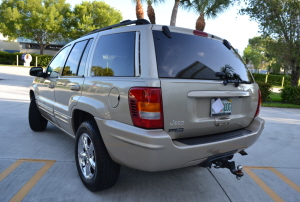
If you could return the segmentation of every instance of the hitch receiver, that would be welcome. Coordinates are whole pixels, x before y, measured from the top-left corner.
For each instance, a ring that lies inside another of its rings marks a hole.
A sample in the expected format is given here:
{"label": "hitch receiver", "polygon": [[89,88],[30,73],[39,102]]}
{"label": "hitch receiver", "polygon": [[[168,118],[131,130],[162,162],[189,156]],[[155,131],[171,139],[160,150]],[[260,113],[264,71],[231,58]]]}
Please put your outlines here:
{"label": "hitch receiver", "polygon": [[211,163],[215,164],[214,168],[226,168],[230,170],[232,174],[236,175],[236,177],[239,181],[241,178],[244,174],[243,171],[242,173],[243,167],[241,165],[237,166],[237,169],[235,166],[235,162],[233,161],[229,161],[228,159],[224,158],[216,160],[215,161]]}
{"label": "hitch receiver", "polygon": [[[228,161],[232,159],[237,150],[235,150],[233,151],[224,153],[213,156],[210,157],[203,162],[198,165],[202,167],[207,167],[211,168],[212,164],[214,164],[214,168],[225,168],[229,169],[232,174],[236,175],[236,177],[239,181],[244,174],[243,171],[242,173],[243,167],[240,165],[236,167],[235,166],[235,162],[233,161]],[[245,153],[244,155],[246,155]]]}

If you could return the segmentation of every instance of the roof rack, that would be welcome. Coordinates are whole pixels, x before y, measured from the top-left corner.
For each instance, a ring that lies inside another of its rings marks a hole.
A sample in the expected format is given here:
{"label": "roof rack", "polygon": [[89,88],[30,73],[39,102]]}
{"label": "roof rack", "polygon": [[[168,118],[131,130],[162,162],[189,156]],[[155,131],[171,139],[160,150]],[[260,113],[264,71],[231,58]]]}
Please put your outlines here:
{"label": "roof rack", "polygon": [[144,19],[140,19],[136,20],[127,20],[123,21],[118,24],[116,24],[102,28],[98,29],[96,29],[82,36],[82,37],[85,36],[95,33],[102,31],[108,30],[116,27],[124,26],[133,24],[140,25],[150,24],[150,22],[148,20]]}

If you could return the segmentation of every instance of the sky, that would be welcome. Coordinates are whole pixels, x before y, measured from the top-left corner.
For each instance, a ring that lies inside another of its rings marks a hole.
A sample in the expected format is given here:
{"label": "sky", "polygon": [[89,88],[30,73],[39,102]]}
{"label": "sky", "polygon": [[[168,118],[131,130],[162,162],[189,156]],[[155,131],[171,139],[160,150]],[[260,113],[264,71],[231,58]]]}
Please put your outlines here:
{"label": "sky", "polygon": [[[248,39],[260,35],[258,32],[259,28],[257,23],[253,21],[250,21],[249,17],[244,15],[238,15],[239,6],[232,6],[232,7],[214,19],[206,20],[206,26],[204,31],[211,34],[215,35],[228,40],[234,48],[238,50],[241,55],[248,44]],[[124,20],[132,20],[136,19],[135,10],[135,5],[132,0],[101,0],[103,1],[121,12]],[[153,6],[155,10],[156,18],[156,23],[162,25],[169,25],[172,11],[174,4],[174,0],[165,0],[165,3],[158,4]],[[196,21],[199,16],[192,11],[187,11],[179,8],[177,15],[176,26],[181,27],[192,29],[195,29],[195,25]],[[83,0],[66,0],[66,2],[71,4],[74,7],[75,4],[80,4]],[[144,8],[145,18],[148,19],[147,14],[147,5],[145,2],[143,5]]]}
{"label": "sky", "polygon": [[[214,19],[206,20],[206,26],[204,31],[211,34],[215,35],[228,40],[234,48],[238,49],[238,50],[241,55],[248,44],[248,39],[260,35],[258,32],[258,24],[255,22],[250,20],[248,16],[240,15],[237,14],[240,7],[238,6],[234,6],[229,9]],[[124,20],[128,19],[132,20],[136,19],[135,10],[135,4],[130,0],[101,0],[103,1],[121,12]],[[165,3],[159,4],[153,6],[156,16],[156,24],[165,25],[169,25],[172,11],[174,4],[174,0],[165,0]],[[195,29],[195,25],[196,21],[199,16],[192,11],[187,11],[179,8],[177,15],[176,26],[192,29]],[[73,6],[82,2],[82,0],[65,0]],[[143,5],[144,8],[145,18],[148,19],[147,12],[147,5],[145,2]]]}

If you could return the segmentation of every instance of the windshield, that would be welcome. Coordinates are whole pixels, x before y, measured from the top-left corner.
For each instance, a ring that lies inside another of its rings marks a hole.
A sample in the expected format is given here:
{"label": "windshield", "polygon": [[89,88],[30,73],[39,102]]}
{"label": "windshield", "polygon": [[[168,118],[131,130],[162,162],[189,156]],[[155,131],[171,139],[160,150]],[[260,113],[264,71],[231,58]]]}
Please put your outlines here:
{"label": "windshield", "polygon": [[215,77],[216,72],[225,72],[227,79],[241,80],[253,82],[252,76],[238,55],[231,49],[230,51],[222,42],[215,40],[192,35],[177,33],[172,32],[172,38],[168,38],[162,31],[153,31],[159,77],[162,78],[171,78],[194,79],[217,80],[223,79],[225,78]]}

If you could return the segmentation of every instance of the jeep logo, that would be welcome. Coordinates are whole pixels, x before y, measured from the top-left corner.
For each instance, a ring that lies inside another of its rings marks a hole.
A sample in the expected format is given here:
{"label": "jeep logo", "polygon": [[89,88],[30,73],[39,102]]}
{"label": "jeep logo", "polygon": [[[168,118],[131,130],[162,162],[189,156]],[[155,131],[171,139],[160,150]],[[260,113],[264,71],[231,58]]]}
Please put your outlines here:
{"label": "jeep logo", "polygon": [[171,126],[175,125],[175,126],[179,125],[177,126],[184,125],[184,121],[177,121],[173,120],[170,124]]}

